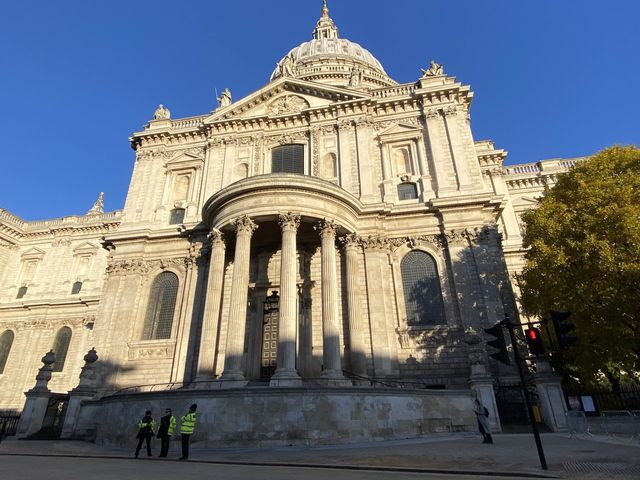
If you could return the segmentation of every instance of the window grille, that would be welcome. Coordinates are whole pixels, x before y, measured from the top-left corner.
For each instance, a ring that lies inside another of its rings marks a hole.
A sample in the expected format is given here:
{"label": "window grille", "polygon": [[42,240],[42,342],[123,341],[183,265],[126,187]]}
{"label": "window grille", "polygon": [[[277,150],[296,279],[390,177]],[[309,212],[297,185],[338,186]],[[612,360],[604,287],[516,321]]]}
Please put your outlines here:
{"label": "window grille", "polygon": [[181,208],[175,208],[170,211],[169,224],[173,225],[175,224],[179,224],[183,223],[185,215],[185,209]]}
{"label": "window grille", "polygon": [[304,145],[300,144],[291,144],[277,147],[272,150],[272,164],[271,173],[287,173],[304,174]]}
{"label": "window grille", "polygon": [[420,251],[411,251],[401,260],[401,273],[403,285],[408,326],[418,326],[446,324],[441,288],[440,282],[435,261],[431,255]]}
{"label": "window grille", "polygon": [[72,335],[72,330],[68,327],[62,327],[57,333],[55,338],[53,347],[52,349],[55,354],[55,360],[52,366],[52,372],[59,372],[63,371]]}
{"label": "window grille", "polygon": [[18,289],[16,298],[18,299],[22,298],[26,295],[28,288],[29,287],[23,286]]}
{"label": "window grille", "polygon": [[82,288],[83,282],[80,281],[76,281],[72,286],[71,294],[76,295],[74,294],[79,294]]}
{"label": "window grille", "polygon": [[178,278],[173,272],[163,272],[156,277],[152,284],[146,314],[142,339],[145,340],[168,339],[171,337],[172,326],[178,290]]}
{"label": "window grille", "polygon": [[402,183],[398,185],[398,196],[399,200],[404,200],[417,199],[418,197],[417,187],[415,183]]}
{"label": "window grille", "polygon": [[9,355],[12,345],[14,338],[14,333],[10,330],[6,330],[0,337],[0,374],[3,374]]}

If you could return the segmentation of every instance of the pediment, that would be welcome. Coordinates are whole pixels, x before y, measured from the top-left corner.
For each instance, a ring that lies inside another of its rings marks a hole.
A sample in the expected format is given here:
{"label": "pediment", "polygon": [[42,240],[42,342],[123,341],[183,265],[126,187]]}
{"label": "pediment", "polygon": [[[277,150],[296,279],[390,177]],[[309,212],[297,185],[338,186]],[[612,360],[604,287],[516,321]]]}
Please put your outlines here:
{"label": "pediment", "polygon": [[96,245],[90,242],[83,242],[83,243],[74,248],[74,254],[78,255],[79,254],[95,254],[97,250],[98,252],[99,247]]}
{"label": "pediment", "polygon": [[43,250],[36,247],[33,247],[22,253],[21,257],[23,260],[26,259],[38,259],[36,260],[42,259],[46,252]]}
{"label": "pediment", "polygon": [[226,107],[214,111],[204,122],[205,124],[234,119],[270,118],[299,114],[306,110],[326,107],[334,103],[371,98],[364,93],[333,86],[289,78],[283,78],[268,84],[260,90]]}
{"label": "pediment", "polygon": [[170,157],[165,163],[165,167],[169,169],[186,168],[196,167],[204,162],[204,147],[195,147],[188,150],[183,150],[170,153]]}
{"label": "pediment", "polygon": [[401,138],[406,136],[410,136],[412,137],[420,134],[421,132],[420,128],[416,127],[416,126],[399,123],[399,124],[394,125],[383,131],[379,133],[379,137],[397,137]]}

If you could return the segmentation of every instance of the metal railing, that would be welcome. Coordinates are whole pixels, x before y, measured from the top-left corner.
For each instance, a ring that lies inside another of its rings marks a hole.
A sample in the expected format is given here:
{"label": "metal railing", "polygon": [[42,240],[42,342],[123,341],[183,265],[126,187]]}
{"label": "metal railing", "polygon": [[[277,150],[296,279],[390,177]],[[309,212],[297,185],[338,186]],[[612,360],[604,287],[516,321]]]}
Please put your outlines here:
{"label": "metal railing", "polygon": [[0,412],[0,443],[4,437],[15,435],[17,430],[18,423],[21,417],[20,413],[16,412]]}

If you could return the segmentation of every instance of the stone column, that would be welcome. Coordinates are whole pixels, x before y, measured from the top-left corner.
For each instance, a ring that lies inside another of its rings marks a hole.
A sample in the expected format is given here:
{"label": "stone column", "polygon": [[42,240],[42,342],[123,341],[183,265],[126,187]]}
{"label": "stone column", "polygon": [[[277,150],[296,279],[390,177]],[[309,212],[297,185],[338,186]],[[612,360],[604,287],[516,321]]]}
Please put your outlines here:
{"label": "stone column", "polygon": [[561,384],[561,380],[553,371],[549,363],[545,360],[536,360],[536,372],[534,379],[540,403],[543,418],[546,425],[554,432],[561,431],[567,431],[567,425],[566,416],[567,408],[564,395]]}
{"label": "stone column", "polygon": [[27,398],[18,425],[16,435],[17,438],[27,438],[41,430],[46,413],[49,401],[52,395],[48,387],[48,384],[52,376],[52,365],[55,361],[55,354],[51,349],[42,359],[43,366],[39,370],[36,380],[35,386],[25,394]]}
{"label": "stone column", "polygon": [[205,303],[205,308],[202,325],[196,381],[203,382],[213,380],[215,373],[215,360],[217,348],[217,339],[224,274],[225,246],[223,235],[219,230],[213,229],[210,234],[211,252]]}
{"label": "stone column", "polygon": [[219,380],[219,388],[231,388],[245,385],[246,381],[241,369],[242,360],[244,349],[247,309],[251,238],[254,231],[259,227],[245,214],[234,221],[236,232],[236,243],[230,301],[229,316],[227,324],[227,337],[224,370]]}
{"label": "stone column", "polygon": [[282,232],[281,262],[279,326],[277,368],[270,382],[270,386],[294,386],[301,385],[301,379],[296,370],[297,307],[297,288],[296,283],[297,275],[296,271],[297,261],[296,236],[300,221],[300,215],[289,212],[279,216],[279,222]]}
{"label": "stone column", "polygon": [[321,267],[322,289],[323,341],[323,369],[321,377],[331,383],[335,380],[343,380],[340,355],[340,346],[339,333],[340,327],[338,315],[338,300],[335,244],[337,224],[331,220],[324,219],[318,223],[315,228],[321,235]]}
{"label": "stone column", "polygon": [[359,254],[360,249],[359,238],[356,234],[350,234],[342,238],[345,247],[346,257],[346,270],[347,282],[348,304],[350,349],[351,369],[352,373],[362,376],[367,376],[366,359],[366,346],[364,340],[364,323],[362,315],[360,283]]}

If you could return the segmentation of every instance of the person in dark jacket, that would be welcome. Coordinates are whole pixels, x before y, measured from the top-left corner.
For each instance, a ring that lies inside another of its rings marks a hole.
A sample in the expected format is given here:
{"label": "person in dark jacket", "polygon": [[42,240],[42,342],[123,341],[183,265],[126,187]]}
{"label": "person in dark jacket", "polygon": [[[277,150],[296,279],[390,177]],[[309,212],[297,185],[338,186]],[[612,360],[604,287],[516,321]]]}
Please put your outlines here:
{"label": "person in dark jacket", "polygon": [[139,453],[142,447],[143,441],[147,440],[146,441],[147,455],[152,456],[150,443],[151,439],[154,434],[155,426],[155,422],[151,415],[151,411],[147,410],[143,418],[137,423],[138,431],[136,438],[139,440],[136,449],[135,454],[135,458],[138,458]]}
{"label": "person in dark jacket", "polygon": [[483,443],[492,444],[493,442],[489,420],[489,412],[487,408],[476,398],[474,401],[474,412],[477,418],[479,431],[483,437]]}
{"label": "person in dark jacket", "polygon": [[170,443],[170,439],[174,432],[176,425],[176,418],[172,415],[172,411],[169,407],[165,411],[165,415],[160,419],[160,423],[158,429],[157,437],[161,440],[161,452],[159,457],[167,457],[168,452]]}

